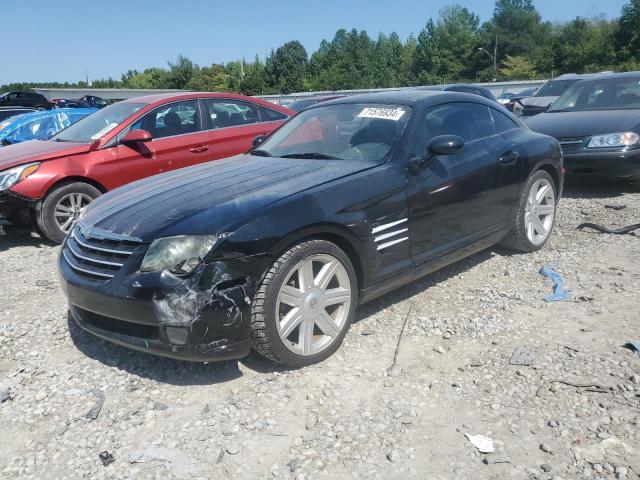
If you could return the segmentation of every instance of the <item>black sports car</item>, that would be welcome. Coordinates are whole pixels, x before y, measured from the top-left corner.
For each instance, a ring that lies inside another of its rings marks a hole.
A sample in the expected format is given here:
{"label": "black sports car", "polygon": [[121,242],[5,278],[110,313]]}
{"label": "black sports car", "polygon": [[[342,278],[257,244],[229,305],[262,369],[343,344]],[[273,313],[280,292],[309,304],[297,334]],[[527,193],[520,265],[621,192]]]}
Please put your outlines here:
{"label": "black sports car", "polygon": [[528,119],[526,123],[531,129],[557,138],[562,146],[567,174],[574,175],[619,178],[640,179],[640,72],[630,72],[617,74],[599,75],[575,84],[566,91],[551,107],[547,112]]}
{"label": "black sports car", "polygon": [[349,327],[357,304],[371,299],[430,272],[498,242],[525,253],[541,248],[551,233],[563,181],[560,148],[556,140],[533,132],[494,102],[469,94],[407,90],[331,100],[303,111],[266,139],[256,138],[256,148],[248,154],[178,170],[139,181],[103,195],[88,207],[62,246],[58,267],[72,316],[82,328],[112,342],[160,355],[203,361],[243,357],[252,347],[268,358],[296,367],[323,360],[338,348]]}

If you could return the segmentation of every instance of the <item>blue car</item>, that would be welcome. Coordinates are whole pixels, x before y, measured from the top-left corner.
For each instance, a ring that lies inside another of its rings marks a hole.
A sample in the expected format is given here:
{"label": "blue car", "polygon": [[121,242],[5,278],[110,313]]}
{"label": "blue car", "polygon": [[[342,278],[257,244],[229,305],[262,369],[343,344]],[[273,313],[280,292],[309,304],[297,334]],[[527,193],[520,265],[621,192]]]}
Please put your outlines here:
{"label": "blue car", "polygon": [[94,112],[98,110],[94,108],[69,108],[67,109],[58,109],[46,111],[40,111],[12,116],[0,122],[0,144],[4,146],[8,145],[36,139],[44,140],[50,137]]}

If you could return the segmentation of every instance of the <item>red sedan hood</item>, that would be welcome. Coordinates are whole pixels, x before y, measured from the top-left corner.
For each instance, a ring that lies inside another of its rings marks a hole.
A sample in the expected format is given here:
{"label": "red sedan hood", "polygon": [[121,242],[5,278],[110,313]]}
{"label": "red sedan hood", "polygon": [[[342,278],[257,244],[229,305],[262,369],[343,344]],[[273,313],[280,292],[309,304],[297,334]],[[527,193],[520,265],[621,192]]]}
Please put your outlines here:
{"label": "red sedan hood", "polygon": [[0,148],[0,171],[20,165],[33,162],[50,160],[56,158],[88,152],[91,146],[90,144],[83,144],[47,141],[33,140],[25,142],[7,146]]}

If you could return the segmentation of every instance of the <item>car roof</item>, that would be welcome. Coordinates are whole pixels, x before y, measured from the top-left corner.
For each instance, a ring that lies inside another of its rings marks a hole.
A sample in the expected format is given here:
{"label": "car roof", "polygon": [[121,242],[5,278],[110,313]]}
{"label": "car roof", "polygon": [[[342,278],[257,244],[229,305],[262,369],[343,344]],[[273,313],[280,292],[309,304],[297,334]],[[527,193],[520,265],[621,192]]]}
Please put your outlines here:
{"label": "car roof", "polygon": [[479,103],[483,103],[495,107],[495,103],[481,96],[467,93],[411,88],[398,90],[356,95],[341,98],[317,104],[311,108],[317,108],[322,105],[332,105],[348,103],[368,103],[393,104],[411,106],[418,104],[428,105],[437,103],[441,100],[458,101],[473,101]]}
{"label": "car roof", "polygon": [[583,79],[580,83],[588,81],[597,81],[613,79],[624,78],[636,78],[640,77],[640,71],[630,71],[632,72],[610,73],[602,73],[590,75]]}
{"label": "car roof", "polygon": [[168,93],[147,95],[123,100],[124,103],[142,103],[150,105],[157,104],[159,105],[171,101],[186,100],[202,98],[217,98],[234,99],[253,102],[271,108],[277,107],[278,110],[285,112],[292,116],[295,113],[284,107],[261,99],[256,97],[250,97],[229,92],[185,92],[181,93]]}

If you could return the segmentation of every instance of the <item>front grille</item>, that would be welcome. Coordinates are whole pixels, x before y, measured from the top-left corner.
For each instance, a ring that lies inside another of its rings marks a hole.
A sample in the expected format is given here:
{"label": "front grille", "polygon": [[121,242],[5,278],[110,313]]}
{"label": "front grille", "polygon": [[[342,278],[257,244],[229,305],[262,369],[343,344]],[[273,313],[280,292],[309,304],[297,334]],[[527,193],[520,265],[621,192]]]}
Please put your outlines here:
{"label": "front grille", "polygon": [[82,225],[78,225],[71,231],[62,251],[62,255],[68,265],[77,273],[81,275],[104,280],[113,278],[125,262],[140,244],[140,240],[94,228],[88,228]]}
{"label": "front grille", "polygon": [[573,153],[580,150],[585,137],[562,137],[557,139],[561,146],[563,153]]}

